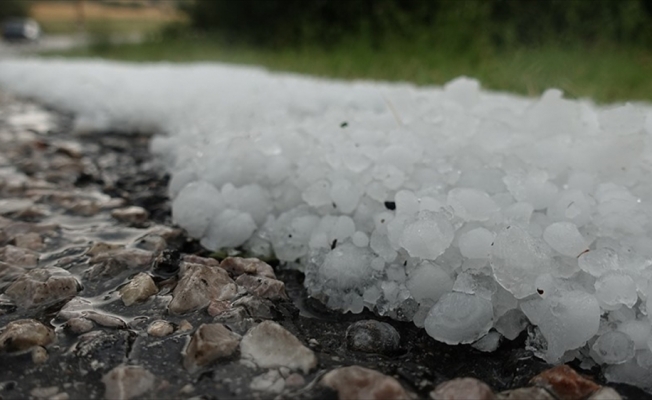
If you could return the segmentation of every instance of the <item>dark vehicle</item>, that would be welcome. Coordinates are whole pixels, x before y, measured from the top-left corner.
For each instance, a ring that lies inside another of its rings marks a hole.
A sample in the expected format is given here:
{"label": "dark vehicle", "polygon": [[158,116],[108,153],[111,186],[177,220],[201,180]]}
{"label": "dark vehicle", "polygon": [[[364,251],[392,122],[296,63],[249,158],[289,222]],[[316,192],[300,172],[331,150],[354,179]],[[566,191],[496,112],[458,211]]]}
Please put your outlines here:
{"label": "dark vehicle", "polygon": [[39,39],[41,34],[41,29],[38,23],[31,19],[11,19],[4,22],[2,26],[2,34],[4,39],[8,41],[35,41]]}

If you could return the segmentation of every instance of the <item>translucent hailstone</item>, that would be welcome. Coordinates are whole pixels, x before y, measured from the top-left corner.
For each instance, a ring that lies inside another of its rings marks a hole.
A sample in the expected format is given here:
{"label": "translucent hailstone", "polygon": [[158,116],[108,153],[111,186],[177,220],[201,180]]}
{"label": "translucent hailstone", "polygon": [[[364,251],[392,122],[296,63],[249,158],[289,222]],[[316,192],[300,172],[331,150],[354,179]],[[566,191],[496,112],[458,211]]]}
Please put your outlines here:
{"label": "translucent hailstone", "polygon": [[546,227],[543,233],[544,240],[555,250],[561,254],[571,257],[576,257],[586,250],[588,247],[586,241],[578,230],[576,225],[570,222],[557,222]]}
{"label": "translucent hailstone", "polygon": [[517,202],[506,207],[502,211],[504,218],[508,221],[519,224],[525,226],[529,224],[534,209],[532,205],[528,203],[521,202]]}
{"label": "translucent hailstone", "polygon": [[212,184],[201,181],[189,183],[185,186],[174,200],[172,204],[172,213],[174,222],[186,230],[190,236],[197,237],[202,237],[209,225],[211,218],[226,207],[221,194]]}
{"label": "translucent hailstone", "polygon": [[535,293],[535,281],[538,276],[548,272],[551,264],[551,251],[546,244],[532,237],[529,233],[519,226],[512,225],[506,227],[499,231],[495,238],[490,263],[497,282],[518,299],[523,298]]}
{"label": "translucent hailstone", "polygon": [[515,340],[520,334],[528,326],[528,321],[525,315],[520,309],[511,309],[501,316],[495,323],[494,328],[509,340]]}
{"label": "translucent hailstone", "polygon": [[445,94],[448,99],[457,103],[465,108],[471,107],[477,103],[479,99],[480,83],[476,80],[465,77],[460,77],[451,81],[444,86],[444,90]]}
{"label": "translucent hailstone", "polygon": [[352,235],[352,240],[353,244],[359,247],[367,247],[369,244],[369,238],[367,234],[361,231],[357,231]]}
{"label": "translucent hailstone", "polygon": [[488,333],[492,325],[493,316],[492,303],[488,300],[478,295],[456,292],[450,292],[443,295],[437,303],[430,310],[425,321],[425,329],[430,336],[439,341],[452,345],[457,344],[472,343]]}
{"label": "translucent hailstone", "polygon": [[636,350],[648,349],[647,342],[651,332],[652,328],[648,321],[644,320],[631,319],[631,320],[624,321],[619,324],[617,330],[626,334],[634,342],[634,346]]}
{"label": "translucent hailstone", "polygon": [[460,187],[466,187],[478,189],[486,192],[490,194],[494,194],[503,192],[506,190],[505,185],[502,179],[504,172],[498,169],[492,168],[483,168],[479,169],[467,170],[463,171],[457,184]]}
{"label": "translucent hailstone", "polygon": [[311,235],[320,222],[320,218],[312,214],[305,208],[300,207],[284,213],[279,216],[270,226],[270,237],[275,254],[278,259],[282,261],[295,261],[308,253]]}
{"label": "translucent hailstone", "polygon": [[485,352],[493,352],[499,347],[502,337],[500,333],[495,331],[491,331],[486,335],[481,338],[477,341],[472,344],[472,347],[480,351]]}
{"label": "translucent hailstone", "polygon": [[578,348],[583,345],[598,332],[601,312],[599,304],[595,297],[587,293],[575,290],[559,292],[545,298],[534,299],[523,302],[520,307],[530,321],[537,326],[547,341],[547,347],[544,358],[551,363],[557,362],[566,351]]}
{"label": "translucent hailstone", "polygon": [[237,188],[230,184],[223,185],[221,193],[225,201],[230,208],[237,209],[251,215],[257,225],[262,225],[273,208],[269,192],[257,184],[253,184],[247,185]]}
{"label": "translucent hailstone", "polygon": [[332,200],[330,195],[330,191],[331,187],[329,182],[323,179],[315,182],[310,185],[302,194],[302,199],[309,205],[313,207],[319,207],[331,204]]}
{"label": "translucent hailstone", "polygon": [[532,204],[535,210],[539,210],[547,208],[555,199],[558,191],[557,187],[548,180],[548,173],[544,171],[521,171],[517,170],[515,171],[509,171],[503,180],[509,191],[513,195],[516,200]]}
{"label": "translucent hailstone", "polygon": [[339,179],[332,183],[330,190],[330,197],[336,208],[339,212],[347,214],[353,212],[357,206],[362,195],[362,191],[360,187],[345,179]]}
{"label": "translucent hailstone", "polygon": [[485,259],[490,258],[494,236],[492,232],[484,228],[480,227],[481,228],[476,228],[460,235],[458,243],[461,254],[465,257],[473,259]]}
{"label": "translucent hailstone", "polygon": [[616,271],[620,269],[619,264],[618,255],[616,251],[610,248],[603,247],[581,254],[578,258],[578,264],[579,268],[595,277],[599,277],[604,274],[611,271]]}
{"label": "translucent hailstone", "polygon": [[236,247],[245,243],[252,235],[256,228],[256,224],[250,214],[238,210],[226,209],[213,218],[209,226],[201,240],[201,244],[205,247],[212,250],[217,250],[223,248]]}
{"label": "translucent hailstone", "polygon": [[416,257],[433,260],[442,254],[450,245],[454,238],[454,229],[446,215],[442,212],[434,212],[425,210],[419,212],[416,217],[409,222],[405,228],[400,239],[400,244],[412,257]]}
{"label": "translucent hailstone", "polygon": [[610,271],[600,276],[595,283],[595,296],[605,309],[612,310],[623,305],[632,308],[638,299],[635,281],[630,276],[620,271]]}
{"label": "translucent hailstone", "polygon": [[634,357],[634,342],[624,333],[617,331],[609,331],[599,336],[592,347],[592,350],[598,355],[598,362],[603,362],[609,364],[620,364],[625,362]]}
{"label": "translucent hailstone", "polygon": [[577,227],[581,227],[591,220],[591,212],[594,202],[580,190],[572,189],[561,193],[559,197],[547,210],[547,214],[551,221],[568,221],[574,223]]}
{"label": "translucent hailstone", "polygon": [[453,281],[448,273],[440,266],[431,262],[423,261],[416,269],[410,273],[406,283],[406,286],[412,296],[417,302],[421,303],[429,300],[433,302],[438,301],[443,294],[450,292],[453,286]]}
{"label": "translucent hailstone", "polygon": [[344,243],[329,252],[326,256],[323,263],[319,268],[319,276],[326,286],[342,289],[347,289],[361,286],[362,283],[370,279],[371,270],[371,264],[373,257],[372,253],[367,249],[358,247],[350,243]]}
{"label": "translucent hailstone", "polygon": [[456,215],[466,221],[486,221],[490,219],[492,215],[499,210],[498,206],[490,196],[485,192],[477,189],[469,188],[456,188],[449,191],[447,201],[448,205],[452,207]]}

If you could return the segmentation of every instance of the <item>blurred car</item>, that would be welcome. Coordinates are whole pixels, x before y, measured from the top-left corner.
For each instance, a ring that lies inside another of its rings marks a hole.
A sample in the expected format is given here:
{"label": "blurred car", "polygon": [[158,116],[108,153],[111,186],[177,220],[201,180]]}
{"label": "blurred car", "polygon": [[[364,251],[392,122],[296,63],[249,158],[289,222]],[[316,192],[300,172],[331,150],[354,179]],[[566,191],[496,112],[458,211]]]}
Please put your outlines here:
{"label": "blurred car", "polygon": [[2,34],[4,39],[8,41],[37,41],[41,35],[41,29],[39,24],[35,20],[27,18],[16,18],[14,19],[10,19],[4,22],[2,26]]}

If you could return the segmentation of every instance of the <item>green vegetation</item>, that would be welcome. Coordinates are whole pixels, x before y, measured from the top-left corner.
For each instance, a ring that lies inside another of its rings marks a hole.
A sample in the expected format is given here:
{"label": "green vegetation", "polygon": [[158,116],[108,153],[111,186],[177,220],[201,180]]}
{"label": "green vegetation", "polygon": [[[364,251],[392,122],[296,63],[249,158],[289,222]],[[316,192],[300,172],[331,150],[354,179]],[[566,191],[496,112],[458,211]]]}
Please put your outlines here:
{"label": "green vegetation", "polygon": [[20,0],[0,0],[0,22],[6,18],[15,17],[22,17],[27,16],[28,12],[27,2]]}
{"label": "green vegetation", "polygon": [[466,75],[479,79],[485,88],[508,91],[535,96],[550,87],[561,88],[570,97],[589,97],[601,102],[632,100],[652,101],[652,52],[634,48],[624,49],[606,46],[573,48],[556,46],[531,47],[500,51],[484,51],[456,52],[422,44],[395,44],[376,49],[360,42],[345,43],[326,49],[316,46],[290,47],[274,49],[242,45],[229,45],[213,37],[188,37],[154,40],[142,44],[94,47],[67,52],[63,55],[73,57],[96,57],[137,62],[160,61],[180,62],[213,61],[264,66],[273,70],[286,71],[328,77],[350,79],[369,79],[413,82],[420,85],[442,84],[460,75]]}
{"label": "green vegetation", "polygon": [[568,97],[588,97],[600,102],[632,100],[652,101],[652,0],[352,0],[342,1],[320,0],[195,0],[182,1],[193,29],[174,27],[142,44],[113,46],[107,42],[63,54],[74,57],[99,57],[131,61],[169,61],[173,62],[214,61],[265,66],[269,69],[336,78],[408,81],[421,85],[442,84],[460,75],[475,77],[488,89],[509,91],[529,95],[538,95],[547,88],[556,87],[565,91]]}

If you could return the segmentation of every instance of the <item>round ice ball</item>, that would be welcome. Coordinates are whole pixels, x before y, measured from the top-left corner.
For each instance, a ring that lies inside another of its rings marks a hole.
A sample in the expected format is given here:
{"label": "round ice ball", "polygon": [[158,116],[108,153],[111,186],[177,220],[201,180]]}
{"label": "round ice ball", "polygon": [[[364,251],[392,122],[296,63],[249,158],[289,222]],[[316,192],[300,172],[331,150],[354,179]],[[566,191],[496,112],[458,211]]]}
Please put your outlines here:
{"label": "round ice ball", "polygon": [[360,248],[348,242],[338,246],[327,254],[322,264],[319,269],[319,274],[325,285],[342,289],[347,289],[358,286],[364,281],[369,279],[372,271],[371,267],[372,253],[366,248]]}
{"label": "round ice ball", "polygon": [[400,239],[400,245],[413,257],[417,257],[427,259],[435,259],[442,254],[449,247],[453,240],[454,236],[454,228],[444,213],[425,210],[419,212],[416,217],[407,224]]}
{"label": "round ice ball", "polygon": [[596,291],[595,296],[600,302],[603,308],[612,310],[624,305],[631,308],[635,304],[638,299],[636,284],[630,276],[620,271],[611,271],[601,276],[594,284]]}
{"label": "round ice ball", "polygon": [[580,269],[595,277],[599,277],[607,272],[620,270],[618,256],[615,250],[608,248],[597,248],[599,249],[589,251],[580,255],[578,258],[578,265]]}
{"label": "round ice ball", "polygon": [[431,308],[425,321],[425,329],[430,336],[437,340],[451,345],[458,344],[472,343],[488,333],[492,325],[493,315],[492,303],[488,300],[477,295],[458,292],[449,292],[441,297],[439,301]]}
{"label": "round ice ball", "polygon": [[447,199],[448,205],[452,207],[456,215],[466,221],[487,221],[500,209],[494,201],[486,192],[477,189],[469,188],[456,188],[449,191]]}
{"label": "round ice ball", "polygon": [[473,259],[485,259],[489,258],[491,254],[494,237],[493,233],[485,228],[480,227],[464,233],[459,236],[458,243],[461,254],[465,257]]}
{"label": "round ice ball", "polygon": [[579,231],[576,225],[570,222],[557,222],[550,225],[544,230],[543,235],[544,240],[556,251],[563,255],[571,257],[576,257],[586,250],[587,250],[587,243]]}
{"label": "round ice ball", "polygon": [[601,361],[608,364],[620,364],[625,362],[634,357],[634,343],[625,333],[617,331],[610,331],[603,334],[597,339],[592,348],[597,354],[600,360]]}
{"label": "round ice ball", "polygon": [[188,183],[180,192],[174,200],[172,204],[172,213],[174,222],[186,230],[190,236],[198,238],[202,236],[208,227],[211,219],[214,215],[222,210],[226,206],[220,193],[212,184],[202,181]]}
{"label": "round ice ball", "polygon": [[447,272],[439,265],[427,261],[420,264],[409,276],[406,286],[415,300],[420,303],[426,300],[437,301],[445,293],[449,292],[453,286],[453,281]]}

